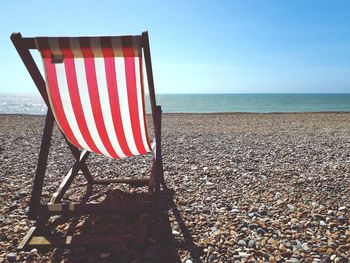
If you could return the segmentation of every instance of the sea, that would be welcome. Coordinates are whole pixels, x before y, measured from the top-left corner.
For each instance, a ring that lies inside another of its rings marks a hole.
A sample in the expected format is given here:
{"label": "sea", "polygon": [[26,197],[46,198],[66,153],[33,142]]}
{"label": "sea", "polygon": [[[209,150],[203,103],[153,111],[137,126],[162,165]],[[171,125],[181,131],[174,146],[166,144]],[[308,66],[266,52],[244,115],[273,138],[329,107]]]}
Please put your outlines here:
{"label": "sea", "polygon": [[[157,94],[157,104],[161,105],[164,113],[213,113],[236,112],[262,113],[285,112],[350,112],[350,93],[346,94],[309,94],[283,93],[279,94],[273,93],[243,93],[238,94]],[[0,114],[19,114],[42,115],[46,114],[46,107],[39,95],[33,94],[0,94]],[[150,113],[150,105],[147,103],[146,111]],[[145,100],[149,102],[147,94]]]}

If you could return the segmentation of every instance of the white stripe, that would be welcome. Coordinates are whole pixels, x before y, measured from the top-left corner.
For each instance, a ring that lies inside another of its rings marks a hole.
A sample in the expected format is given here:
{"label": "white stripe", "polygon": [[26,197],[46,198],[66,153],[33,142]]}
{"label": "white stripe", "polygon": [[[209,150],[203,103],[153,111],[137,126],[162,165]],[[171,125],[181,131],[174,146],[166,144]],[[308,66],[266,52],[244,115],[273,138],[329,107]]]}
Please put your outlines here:
{"label": "white stripe", "polygon": [[[138,155],[140,154],[137,149],[134,138],[132,130],[130,116],[129,112],[128,97],[126,79],[125,70],[124,57],[115,57],[116,73],[117,84],[118,90],[118,95],[122,122],[125,135],[128,146],[130,150],[133,155]],[[116,42],[122,40],[114,38],[112,41],[112,46],[121,46],[121,43]]]}
{"label": "white stripe", "polygon": [[136,80],[137,98],[138,108],[138,112],[140,124],[140,128],[142,140],[144,147],[148,153],[150,151],[148,141],[147,143],[147,138],[145,129],[144,114],[145,114],[142,103],[143,98],[142,95],[141,85],[140,68],[140,61],[139,57],[135,57],[135,64]]}
{"label": "white stripe", "polygon": [[[82,135],[76,120],[72,105],[68,87],[66,75],[65,68],[63,63],[54,64],[56,72],[58,88],[62,102],[63,110],[69,125],[77,141],[84,149],[91,150],[86,143]],[[50,49],[55,50],[59,49],[58,43],[56,39],[49,39],[49,45]]]}
{"label": "white stripe", "polygon": [[[108,90],[104,60],[104,58],[99,57],[95,57],[95,66],[96,74],[98,85],[98,90],[100,99],[103,118],[108,136],[111,143],[115,151],[119,157],[126,157],[125,153],[121,149],[118,139],[116,136],[116,132],[112,116]],[[93,38],[91,42],[94,47],[93,51],[102,52],[99,39]]]}
{"label": "white stripe", "polygon": [[[79,57],[74,59],[79,95],[81,102],[84,115],[87,125],[89,132],[96,146],[100,152],[107,156],[111,157],[104,145],[99,135],[92,110],[90,99],[90,96],[88,90],[87,79],[84,62],[84,58]],[[71,46],[77,48],[74,51],[74,56],[79,55],[80,51],[79,45],[79,40],[76,38],[72,38],[70,41]]]}

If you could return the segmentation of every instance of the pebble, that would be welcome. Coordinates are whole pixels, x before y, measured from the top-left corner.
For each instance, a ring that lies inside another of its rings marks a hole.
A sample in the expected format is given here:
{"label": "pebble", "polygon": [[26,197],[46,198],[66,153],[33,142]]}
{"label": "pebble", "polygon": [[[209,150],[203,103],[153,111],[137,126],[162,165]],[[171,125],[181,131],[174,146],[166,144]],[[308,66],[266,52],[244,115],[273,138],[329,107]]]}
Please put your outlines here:
{"label": "pebble", "polygon": [[302,248],[302,243],[298,240],[296,240],[295,248],[300,249]]}
{"label": "pebble", "polygon": [[280,199],[282,196],[283,195],[279,192],[276,192],[274,198],[274,200]]}
{"label": "pebble", "polygon": [[261,235],[265,235],[266,233],[266,231],[261,228],[258,228],[257,231],[258,234]]}
{"label": "pebble", "polygon": [[247,244],[246,245],[246,241],[243,240],[239,240],[237,244],[239,245],[237,246],[246,246]]}
{"label": "pebble", "polygon": [[278,206],[284,203],[286,201],[279,199],[276,201],[276,205]]}
{"label": "pebble", "polygon": [[286,242],[284,243],[286,244],[284,244],[286,248],[291,248],[292,246],[292,244],[288,241]]}
{"label": "pebble", "polygon": [[308,246],[306,245],[308,244],[302,244],[302,249],[305,251],[309,251],[310,250]]}
{"label": "pebble", "polygon": [[34,249],[30,250],[30,254],[34,254],[39,252],[38,251],[36,248],[32,248]]}
{"label": "pebble", "polygon": [[7,254],[7,260],[10,262],[15,262],[16,261],[16,257],[17,257],[16,253],[11,252]]}
{"label": "pebble", "polygon": [[332,210],[328,210],[327,213],[327,215],[332,216],[336,215],[334,214],[336,213]]}
{"label": "pebble", "polygon": [[212,256],[211,254],[208,258],[208,263],[212,263],[215,259],[216,261],[216,256],[212,254]]}
{"label": "pebble", "polygon": [[29,213],[29,207],[25,207],[27,208],[24,208],[23,213],[26,215],[30,214]]}
{"label": "pebble", "polygon": [[287,204],[287,206],[291,212],[294,212],[296,209],[295,205],[291,204]]}
{"label": "pebble", "polygon": [[105,259],[111,256],[111,253],[101,253],[100,256],[101,259]]}
{"label": "pebble", "polygon": [[241,258],[245,258],[249,255],[245,252],[238,252],[238,254]]}
{"label": "pebble", "polygon": [[173,235],[180,235],[180,232],[176,230],[173,229],[172,232]]}
{"label": "pebble", "polygon": [[255,247],[256,241],[252,239],[250,241],[249,239],[248,246],[250,248],[251,248]]}
{"label": "pebble", "polygon": [[207,248],[207,252],[210,254],[212,254],[214,251],[214,247],[210,246]]}
{"label": "pebble", "polygon": [[11,212],[19,207],[18,203],[17,202],[13,202],[9,207],[8,209],[10,213]]}

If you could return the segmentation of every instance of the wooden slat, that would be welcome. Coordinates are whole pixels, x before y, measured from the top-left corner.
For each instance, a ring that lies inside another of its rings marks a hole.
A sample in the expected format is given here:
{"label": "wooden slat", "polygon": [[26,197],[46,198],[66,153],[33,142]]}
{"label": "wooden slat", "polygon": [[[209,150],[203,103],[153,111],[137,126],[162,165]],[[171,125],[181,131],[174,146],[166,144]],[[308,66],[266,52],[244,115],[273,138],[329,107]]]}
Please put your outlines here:
{"label": "wooden slat", "polygon": [[19,250],[23,249],[29,242],[31,239],[36,229],[36,227],[31,227],[24,238],[23,239],[20,243],[17,248]]}
{"label": "wooden slat", "polygon": [[79,160],[75,162],[75,163],[63,180],[60,185],[58,189],[54,194],[51,199],[51,203],[54,204],[60,201],[69,187],[81,168],[90,153],[90,152],[89,152],[85,150],[81,153]]}

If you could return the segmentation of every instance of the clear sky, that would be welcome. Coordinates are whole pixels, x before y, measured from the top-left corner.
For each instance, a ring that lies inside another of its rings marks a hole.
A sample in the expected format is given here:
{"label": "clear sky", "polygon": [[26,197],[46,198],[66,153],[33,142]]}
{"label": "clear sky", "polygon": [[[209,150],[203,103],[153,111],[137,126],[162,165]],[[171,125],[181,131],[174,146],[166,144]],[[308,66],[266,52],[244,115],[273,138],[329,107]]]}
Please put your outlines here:
{"label": "clear sky", "polygon": [[229,93],[252,92],[333,92],[346,93],[350,92],[350,1],[294,0],[259,0],[193,1],[187,0],[165,1],[136,1],[107,1],[87,0],[81,1],[1,0],[0,7],[0,93],[37,93],[36,89],[9,39],[11,33],[18,31],[24,36],[52,36],[140,34],[145,29],[149,30],[156,89],[157,93]]}

